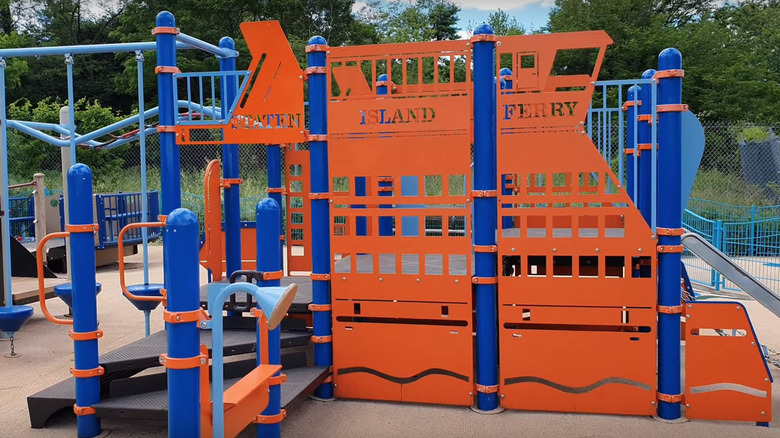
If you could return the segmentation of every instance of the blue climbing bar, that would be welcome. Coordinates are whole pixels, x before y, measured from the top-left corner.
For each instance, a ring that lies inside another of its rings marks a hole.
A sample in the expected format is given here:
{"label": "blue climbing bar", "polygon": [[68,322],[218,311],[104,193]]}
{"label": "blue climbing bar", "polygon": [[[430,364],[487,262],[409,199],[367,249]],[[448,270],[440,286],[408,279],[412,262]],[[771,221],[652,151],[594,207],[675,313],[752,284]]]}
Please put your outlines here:
{"label": "blue climbing bar", "polygon": [[157,44],[157,66],[156,70],[158,87],[159,124],[158,128],[160,144],[161,186],[161,215],[165,216],[175,209],[181,207],[181,182],[180,157],[174,130],[178,112],[174,96],[175,79],[174,74],[179,71],[177,67],[176,38],[178,31],[173,14],[167,11],[163,11],[156,16],[156,26],[153,31]]}
{"label": "blue climbing bar", "polygon": [[[241,244],[241,222],[239,168],[239,149],[237,144],[222,144],[222,162],[224,186],[224,215],[226,276],[229,277],[234,272],[242,269]],[[235,100],[238,88],[236,75],[226,75],[221,77],[221,86],[220,93],[222,118],[226,119]],[[236,68],[236,57],[221,57],[219,61],[220,72],[233,72]],[[223,37],[219,42],[219,47],[231,51],[235,51],[235,43],[233,39],[228,37]]]}

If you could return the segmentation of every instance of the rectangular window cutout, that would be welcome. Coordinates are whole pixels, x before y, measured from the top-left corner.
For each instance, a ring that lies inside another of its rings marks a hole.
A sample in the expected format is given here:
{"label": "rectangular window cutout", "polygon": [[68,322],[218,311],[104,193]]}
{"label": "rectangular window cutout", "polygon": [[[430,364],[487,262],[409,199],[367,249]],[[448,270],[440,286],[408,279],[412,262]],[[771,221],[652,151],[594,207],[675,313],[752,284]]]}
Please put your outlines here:
{"label": "rectangular window cutout", "polygon": [[581,49],[558,49],[553,64],[552,74],[558,76],[564,76],[585,75],[586,83],[581,85],[586,86],[593,74],[596,66],[596,62],[599,52],[599,48],[583,48]]}
{"label": "rectangular window cutout", "polygon": [[513,60],[513,54],[511,53],[501,53],[499,58],[500,66],[499,68],[503,68],[514,69]]}
{"label": "rectangular window cutout", "polygon": [[449,306],[441,306],[441,315],[444,319],[445,318],[449,317]]}
{"label": "rectangular window cutout", "polygon": [[289,172],[290,176],[302,176],[303,172],[302,171],[302,165],[298,164],[294,164],[296,165],[290,165],[289,168]]}
{"label": "rectangular window cutout", "polygon": [[[375,61],[375,72],[376,76],[375,77],[377,78],[383,74],[389,75],[391,74],[388,70],[387,60],[383,59],[380,59]],[[372,88],[375,84],[371,84]]]}
{"label": "rectangular window cutout", "polygon": [[422,67],[423,74],[423,84],[433,84],[434,82],[433,71],[435,67],[434,57],[423,57],[423,69]]}
{"label": "rectangular window cutout", "polygon": [[357,315],[360,314],[361,314],[361,304],[359,303],[353,303],[353,313]]}
{"label": "rectangular window cutout", "polygon": [[639,257],[632,257],[632,274],[631,276],[635,278],[648,278],[652,276],[652,262],[651,257],[647,256],[643,256]]}
{"label": "rectangular window cutout", "polygon": [[544,196],[546,193],[546,174],[526,174],[526,180],[527,194],[533,196]]}
{"label": "rectangular window cutout", "polygon": [[293,180],[289,182],[289,189],[291,193],[301,193],[303,190],[303,181],[298,180],[298,181]]}
{"label": "rectangular window cutout", "polygon": [[605,215],[605,237],[610,238],[621,238],[625,237],[625,226],[624,217],[621,215]]}
{"label": "rectangular window cutout", "polygon": [[552,216],[553,228],[553,238],[572,238],[572,216]]}
{"label": "rectangular window cutout", "polygon": [[608,172],[605,176],[606,187],[605,189],[607,194],[617,194],[619,191],[618,185],[616,183],[609,173]]}
{"label": "rectangular window cutout", "polygon": [[438,83],[448,83],[453,82],[450,77],[451,71],[451,61],[450,57],[446,56],[440,56],[437,63],[438,65]]}
{"label": "rectangular window cutout", "polygon": [[304,204],[303,201],[303,197],[297,196],[291,196],[290,199],[290,208],[303,208]]}
{"label": "rectangular window cutout", "polygon": [[379,254],[379,274],[397,274],[396,265],[396,254]]}
{"label": "rectangular window cutout", "polygon": [[517,277],[521,276],[521,256],[502,256],[502,276],[509,277]]}
{"label": "rectangular window cutout", "polygon": [[304,223],[304,214],[299,212],[292,212],[290,215],[290,224],[294,224],[299,225]]}
{"label": "rectangular window cutout", "polygon": [[347,216],[334,216],[333,221],[333,236],[343,236],[347,235]]}
{"label": "rectangular window cutout", "polygon": [[306,255],[305,252],[305,247],[301,245],[291,245],[291,256],[294,257],[302,257]]}
{"label": "rectangular window cutout", "polygon": [[527,237],[532,238],[546,238],[546,216],[528,216],[526,230],[527,228]]}
{"label": "rectangular window cutout", "polygon": [[625,257],[621,256],[605,256],[605,276],[609,278],[625,278]]}
{"label": "rectangular window cutout", "polygon": [[594,195],[598,194],[598,182],[597,175],[593,173],[589,172],[580,172],[578,180],[579,180],[579,194],[588,195]]}
{"label": "rectangular window cutout", "polygon": [[704,328],[700,329],[691,329],[690,334],[694,336],[722,336],[743,337],[747,336],[747,332],[743,329],[715,328]]}
{"label": "rectangular window cutout", "polygon": [[391,63],[391,76],[387,79],[398,85],[404,85],[404,78],[403,74],[404,66],[404,59],[393,59]]}
{"label": "rectangular window cutout", "polygon": [[464,276],[468,274],[467,269],[467,265],[468,259],[466,255],[454,254],[448,254],[449,274],[451,276]]}
{"label": "rectangular window cutout", "polygon": [[553,256],[553,277],[559,277],[563,276],[568,277],[572,276],[572,256]]}
{"label": "rectangular window cutout", "polygon": [[546,276],[546,256],[527,256],[527,270],[528,276]]}
{"label": "rectangular window cutout", "polygon": [[562,194],[571,194],[571,174],[567,173],[553,173],[553,193],[561,195]]}
{"label": "rectangular window cutout", "polygon": [[466,216],[448,216],[447,228],[449,237],[466,237]]}
{"label": "rectangular window cutout", "polygon": [[405,237],[420,237],[419,232],[419,217],[415,216],[401,216],[401,235]]}
{"label": "rectangular window cutout", "polygon": [[359,254],[355,257],[357,257],[357,268],[356,272],[359,274],[374,274],[373,258],[373,254]]}
{"label": "rectangular window cutout", "polygon": [[334,253],[334,272],[337,273],[343,274],[347,273],[351,273],[350,258],[349,256],[344,257],[341,253]]}
{"label": "rectangular window cutout", "polygon": [[520,225],[521,221],[520,216],[502,216],[501,221],[501,238],[520,238]]}
{"label": "rectangular window cutout", "polygon": [[424,175],[425,189],[425,196],[442,196],[442,179],[441,175]]}
{"label": "rectangular window cutout", "polygon": [[466,175],[448,175],[448,196],[465,196],[467,191],[466,182]]}
{"label": "rectangular window cutout", "polygon": [[579,277],[598,277],[598,256],[579,256]]}
{"label": "rectangular window cutout", "polygon": [[622,310],[621,313],[621,323],[624,324],[629,324],[630,321],[629,312],[628,310]]}
{"label": "rectangular window cutout", "polygon": [[409,275],[419,275],[420,271],[419,262],[419,254],[402,254],[402,274]]}
{"label": "rectangular window cutout", "polygon": [[401,197],[414,197],[419,195],[418,176],[401,176]]}
{"label": "rectangular window cutout", "polygon": [[290,230],[290,239],[293,241],[303,241],[304,239],[304,230],[299,228],[294,228]]}
{"label": "rectangular window cutout", "polygon": [[388,237],[395,236],[395,218],[392,216],[378,216],[379,236],[384,236]]}
{"label": "rectangular window cutout", "polygon": [[420,83],[419,76],[420,71],[419,68],[419,58],[414,58],[406,61],[406,74],[407,78],[406,83],[409,85],[415,85]]}
{"label": "rectangular window cutout", "polygon": [[523,310],[522,317],[523,321],[531,321],[531,309],[525,308]]}
{"label": "rectangular window cutout", "polygon": [[425,236],[432,237],[441,237],[443,232],[442,216],[425,216]]}
{"label": "rectangular window cutout", "polygon": [[426,254],[424,258],[425,260],[425,275],[443,275],[443,256],[440,254]]}

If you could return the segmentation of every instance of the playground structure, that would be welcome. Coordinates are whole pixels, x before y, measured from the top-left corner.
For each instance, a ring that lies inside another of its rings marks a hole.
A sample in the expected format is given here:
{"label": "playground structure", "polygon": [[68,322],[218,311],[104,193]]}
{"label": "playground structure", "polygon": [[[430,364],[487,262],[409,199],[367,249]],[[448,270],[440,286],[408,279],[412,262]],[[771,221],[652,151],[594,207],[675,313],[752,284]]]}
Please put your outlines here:
{"label": "playground structure", "polygon": [[[680,284],[683,243],[745,286],[746,291],[777,313],[779,298],[743,272],[733,271],[728,258],[701,246],[681,228],[684,192],[682,153],[682,58],[671,48],[659,56],[659,69],[636,81],[612,82],[630,88],[623,106],[627,117],[626,186],[588,138],[584,125],[609,37],[604,32],[500,37],[483,25],[471,40],[332,48],[319,36],[307,45],[308,68],[301,72],[277,22],[242,24],[253,59],[247,72],[236,71],[231,41],[223,38],[218,49],[180,34],[170,13],[160,13],[155,30],[157,57],[163,179],[161,219],[128,227],[163,228],[166,283],[140,292],[122,287],[132,302],[164,303],[166,330],[127,347],[147,349],[131,368],[110,353],[99,358],[94,271],[87,260],[73,272],[75,377],[56,388],[75,409],[79,437],[97,436],[102,416],[142,417],[154,411],[168,419],[170,436],[234,436],[251,422],[258,423],[258,436],[279,436],[286,400],[311,393],[322,400],[337,397],[473,406],[482,412],[510,409],[650,415],[669,420],[691,418],[751,421],[766,425],[771,419],[771,377],[746,312],[738,303],[682,302]],[[255,272],[244,270],[238,196],[241,181],[236,166],[238,143],[266,143],[269,153],[269,198],[257,205]],[[209,165],[204,186],[207,202],[205,243],[199,248],[197,218],[181,207],[177,146],[224,142],[221,178],[218,162]],[[94,219],[83,213],[92,192],[90,169],[76,163],[68,173],[69,222],[66,228],[73,249],[93,253]],[[281,145],[306,142],[310,149],[286,160],[288,252],[296,237],[311,263],[311,277],[285,277],[281,260]],[[188,102],[194,96],[189,82],[219,84],[222,102],[232,102],[206,117],[178,116],[177,77],[187,81]],[[177,40],[220,55],[220,73],[179,73],[175,61]],[[551,75],[558,55],[583,50],[596,51],[590,70],[569,75]],[[223,354],[252,351],[253,342],[258,356],[248,368],[234,367],[232,386],[223,394]],[[160,361],[168,387],[127,394],[128,388],[154,379],[133,376]],[[281,346],[305,346],[313,343],[314,367],[288,367]],[[167,391],[167,410],[152,408],[133,413],[126,407]],[[35,410],[54,397],[45,391],[28,398],[34,428],[44,425]],[[213,282],[202,287],[196,281],[199,262],[209,268]],[[308,132],[304,131],[303,80],[308,80]],[[685,340],[685,388],[681,388],[681,340]],[[240,326],[248,320],[252,331],[234,331],[228,340],[228,325]],[[224,189],[224,239],[219,200],[219,190]],[[214,396],[209,403],[209,352]],[[742,336],[718,336],[723,329],[737,330]],[[562,367],[574,355],[577,368]],[[282,394],[291,385],[297,394]]]}

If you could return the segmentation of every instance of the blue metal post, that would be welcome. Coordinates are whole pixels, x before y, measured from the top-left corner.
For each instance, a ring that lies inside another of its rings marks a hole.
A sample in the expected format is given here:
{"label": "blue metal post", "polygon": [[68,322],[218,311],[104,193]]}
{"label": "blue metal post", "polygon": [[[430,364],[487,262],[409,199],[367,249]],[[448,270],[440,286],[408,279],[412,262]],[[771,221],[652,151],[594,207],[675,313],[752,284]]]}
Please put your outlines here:
{"label": "blue metal post", "polygon": [[[238,184],[230,184],[224,191],[224,215],[226,272],[227,278],[234,272],[242,269],[241,256],[241,233],[240,190]],[[239,152],[237,144],[222,144],[222,159],[223,179],[239,179]],[[222,117],[227,118],[231,107],[236,98],[237,90],[237,78],[234,74],[221,77],[221,101]],[[232,57],[224,57],[219,60],[220,72],[236,71],[236,59]],[[235,50],[235,44],[232,38],[224,37],[219,40],[219,48]]]}
{"label": "blue metal post", "polygon": [[[282,246],[277,231],[281,226],[281,211],[280,204],[273,199],[267,198],[258,203],[256,209],[257,270],[269,273],[282,272]],[[269,353],[269,364],[281,365],[280,326],[268,332],[268,346],[261,345],[261,337],[258,327],[257,338],[257,364],[261,365],[262,350],[267,348]],[[268,416],[273,416],[281,413],[281,386],[277,384],[270,386],[269,401],[266,409],[262,411],[261,415]],[[281,422],[271,424],[258,424],[257,438],[281,438]],[[258,286],[262,287],[273,286],[280,286],[280,280],[258,281]]]}
{"label": "blue metal post", "polygon": [[74,60],[72,55],[68,53],[69,54],[65,54],[65,59],[67,78],[67,92],[68,96],[69,118],[68,126],[69,136],[70,160],[72,164],[77,163],[76,152],[76,139],[75,116],[74,88],[73,67]]}
{"label": "blue metal post", "polygon": [[[172,313],[197,311],[200,307],[199,288],[199,229],[197,216],[187,209],[179,208],[172,211],[168,216],[165,228],[164,263],[168,272],[167,299],[167,310]],[[167,372],[168,392],[168,425],[169,437],[200,437],[200,395],[199,368],[179,369],[168,368]],[[199,328],[196,322],[172,323],[166,322],[165,326],[167,335],[168,357],[172,359],[184,359],[200,356]]]}
{"label": "blue metal post", "polygon": [[[655,120],[651,123],[645,122],[639,122],[638,131],[638,143],[635,149],[635,158],[638,164],[638,174],[634,180],[637,185],[638,197],[638,201],[637,205],[643,217],[649,226],[652,222],[652,201],[651,197],[652,189],[651,185],[652,161],[652,154],[650,150],[639,151],[641,145],[651,144],[652,138],[652,129],[655,129]],[[648,85],[639,89],[639,100],[644,103],[637,109],[637,114],[646,116],[650,116],[652,112],[651,95],[652,87]],[[641,75],[642,79],[650,79],[655,75],[656,71],[652,69],[648,69]]]}
{"label": "blue metal post", "polygon": [[[145,110],[144,93],[144,79],[143,70],[144,54],[140,51],[136,51],[136,57],[137,65],[138,95],[139,115],[138,113],[139,135],[140,158],[141,164],[141,206],[142,212],[141,221],[152,221],[157,219],[148,217],[148,206],[146,156]],[[148,252],[148,232],[147,228],[141,228],[142,237],[144,284],[149,285]],[[149,328],[147,325],[147,333]]]}
{"label": "blue metal post", "polygon": [[[72,254],[79,254],[79,263],[73,263],[71,276],[72,284],[73,333],[89,333],[98,331],[96,289],[94,232],[71,231],[70,240]],[[67,177],[68,181],[69,217],[71,225],[90,225],[94,224],[93,211],[92,171],[84,164],[75,164],[69,169]],[[74,340],[74,368],[81,371],[94,370],[99,368],[98,351],[98,339]],[[80,407],[90,407],[100,401],[100,377],[96,371],[94,376],[83,378],[79,377],[75,378],[76,392],[76,405]],[[100,421],[94,414],[79,416],[77,420],[77,435],[81,438],[96,437],[101,432]]]}
{"label": "blue metal post", "polygon": [[[10,212],[8,158],[8,147],[7,136],[8,132],[7,119],[7,108],[5,84],[5,72],[7,64],[5,58],[0,58],[0,163],[3,163],[0,167],[0,195],[2,202],[0,209],[4,212]],[[0,270],[3,274],[1,281],[3,281],[4,299],[4,307],[11,307],[13,303],[11,272],[12,267],[10,257],[11,252],[10,241],[11,236],[10,231],[10,214],[3,214],[0,218],[2,222],[0,237],[0,242],[3,262],[3,266]]]}
{"label": "blue metal post", "polygon": [[[313,305],[330,305],[330,262],[330,230],[329,205],[327,199],[311,199],[312,248]],[[310,134],[315,135],[327,135],[327,75],[323,73],[314,73],[309,75],[309,112]],[[311,192],[327,194],[329,189],[327,141],[311,141],[310,146]],[[307,60],[310,67],[325,67],[327,59],[327,42],[322,36],[314,36],[308,42]],[[320,337],[332,337],[331,311],[318,311],[313,313],[313,335]],[[332,365],[332,342],[315,343],[315,365],[328,367]],[[324,399],[333,399],[333,383],[324,383],[315,392],[315,396]]]}
{"label": "blue metal post", "polygon": [[[380,217],[378,220],[378,231],[380,236],[393,236],[393,227],[394,219],[391,217]],[[388,79],[387,74],[382,74],[377,78],[376,91],[377,95],[388,95]],[[378,186],[380,189],[393,187],[394,182],[390,181],[379,181]],[[386,191],[381,191],[377,194],[381,197],[387,197],[392,195],[392,192]],[[378,207],[384,209],[392,208],[392,205],[382,204]],[[399,180],[398,185],[402,184]]]}
{"label": "blue metal post", "polygon": [[[659,173],[657,193],[658,218],[658,227],[675,230],[682,228],[681,183],[682,172],[681,161],[682,112],[678,111],[659,112],[659,144],[658,153]],[[681,325],[680,314],[658,313],[658,343],[659,347],[658,384],[659,392],[668,395],[681,395],[681,368],[680,347]],[[658,305],[663,306],[675,307],[680,305],[681,254],[677,252],[661,252],[658,256]],[[676,105],[682,102],[682,77],[659,78],[658,89],[658,105]],[[682,56],[678,50],[671,48],[663,50],[659,56],[658,66],[660,71],[677,70],[682,69]],[[659,400],[658,413],[660,418],[670,420],[680,418],[681,414],[680,402],[671,403]],[[677,247],[681,245],[680,235],[671,236],[659,234],[659,245]]]}
{"label": "blue metal post", "polygon": [[[173,132],[160,132],[161,188],[161,215],[167,215],[181,206],[181,174],[179,150]],[[173,73],[169,71],[160,71],[158,75],[158,89],[159,123],[160,127],[171,127],[175,125],[178,111],[174,96],[175,79]],[[157,33],[156,37],[157,47],[157,66],[164,68],[175,68],[177,64],[176,57],[176,36],[171,33]],[[156,27],[162,27],[175,28],[175,18],[169,11],[163,11],[156,16]]]}
{"label": "blue metal post", "polygon": [[[279,206],[282,206],[282,172],[283,166],[281,156],[281,145],[269,145],[266,148],[267,160],[268,197],[276,201]],[[281,223],[279,229],[279,235],[277,238],[280,242],[285,238],[283,226]],[[280,252],[280,263],[283,267],[283,256]]]}
{"label": "blue metal post", "polygon": [[755,253],[756,227],[757,213],[756,206],[751,204],[750,217],[750,229],[749,233],[750,245],[750,250],[749,255],[754,257]]}
{"label": "blue metal post", "polygon": [[[513,86],[513,73],[511,69],[507,68],[501,68],[499,74],[500,88],[503,90],[511,90]],[[500,182],[501,186],[500,190],[502,195],[512,195],[513,191],[509,183],[514,181],[511,175],[502,175]],[[514,217],[502,217],[501,219],[502,229],[514,228]],[[502,208],[511,208],[511,204],[502,204]]]}
{"label": "blue metal post", "polygon": [[[724,242],[724,224],[722,220],[717,220],[714,225],[713,240],[713,244],[716,248],[725,253]],[[716,291],[721,291],[722,277],[720,271],[713,269],[714,279],[714,287]]]}
{"label": "blue metal post", "polygon": [[[474,105],[474,191],[494,192],[497,190],[497,154],[495,140],[495,80],[495,41],[477,41],[473,43],[474,51],[473,57]],[[477,384],[489,387],[498,385],[497,320],[497,288],[495,284],[476,284],[476,320]],[[486,246],[496,245],[497,207],[497,198],[493,197],[474,197],[474,233],[475,245]],[[474,254],[476,277],[483,278],[497,278],[497,258],[495,253],[479,252]],[[478,392],[477,397],[477,409],[484,411],[490,411],[499,408],[497,393]],[[482,35],[493,35],[495,31],[488,25],[484,24],[475,29],[475,37]]]}
{"label": "blue metal post", "polygon": [[633,149],[633,153],[626,155],[626,186],[628,194],[634,204],[637,205],[637,198],[635,190],[635,179],[636,175],[635,171],[637,143],[637,125],[636,120],[637,110],[636,106],[641,104],[641,100],[637,99],[642,87],[638,85],[634,85],[628,89],[626,103],[628,104],[626,112],[627,116],[626,134],[628,145],[627,149]]}

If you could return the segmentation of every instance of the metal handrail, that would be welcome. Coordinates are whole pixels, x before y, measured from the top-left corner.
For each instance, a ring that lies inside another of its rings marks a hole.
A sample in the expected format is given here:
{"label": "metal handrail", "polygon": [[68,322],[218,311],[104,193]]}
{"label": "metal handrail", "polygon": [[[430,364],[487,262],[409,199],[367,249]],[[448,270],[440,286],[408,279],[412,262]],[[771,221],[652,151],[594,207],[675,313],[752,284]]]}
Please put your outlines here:
{"label": "metal handrail", "polygon": [[55,318],[49,311],[46,304],[44,275],[43,256],[45,253],[45,244],[50,240],[54,238],[67,238],[70,236],[70,232],[57,232],[46,235],[38,242],[36,252],[37,271],[38,283],[38,294],[41,310],[47,320],[55,324],[66,325],[72,325],[74,320]]}
{"label": "metal handrail", "polygon": [[129,224],[120,231],[117,239],[118,243],[118,256],[120,285],[124,295],[131,300],[136,301],[161,302],[165,300],[165,296],[143,296],[135,295],[128,290],[125,279],[125,266],[123,250],[124,246],[123,244],[124,234],[131,229],[144,228],[152,228],[163,227],[166,225],[162,222],[140,222],[138,223]]}

